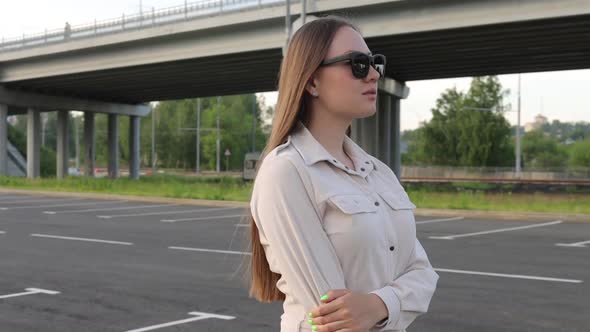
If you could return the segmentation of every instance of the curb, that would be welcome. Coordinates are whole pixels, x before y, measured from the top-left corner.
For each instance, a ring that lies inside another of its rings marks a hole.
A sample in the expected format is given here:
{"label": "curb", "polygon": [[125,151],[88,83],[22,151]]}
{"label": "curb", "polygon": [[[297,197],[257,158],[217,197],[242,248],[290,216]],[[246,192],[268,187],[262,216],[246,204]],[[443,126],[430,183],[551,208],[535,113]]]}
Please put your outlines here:
{"label": "curb", "polygon": [[[463,210],[416,208],[414,211],[415,215],[423,217],[459,217],[483,219],[514,220],[536,222],[559,220],[566,222],[571,222],[590,223],[590,214],[570,214],[527,212],[505,211]],[[141,202],[164,203],[191,205],[203,205],[223,207],[236,207],[249,208],[249,202],[198,199],[159,197],[155,196],[141,196],[114,194],[84,193],[72,192],[63,192],[36,190],[14,189],[0,188],[0,193],[33,194],[38,194],[47,196],[64,197],[73,197],[105,200],[114,199]]]}

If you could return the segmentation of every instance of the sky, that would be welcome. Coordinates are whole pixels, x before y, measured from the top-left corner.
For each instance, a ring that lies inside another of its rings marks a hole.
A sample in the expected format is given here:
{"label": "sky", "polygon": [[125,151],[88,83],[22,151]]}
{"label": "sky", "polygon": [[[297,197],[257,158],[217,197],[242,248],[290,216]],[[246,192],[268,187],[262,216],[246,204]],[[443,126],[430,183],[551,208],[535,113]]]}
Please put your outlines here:
{"label": "sky", "polygon": [[[158,9],[185,4],[183,0],[95,0],[91,1],[67,0],[40,1],[26,0],[13,1],[7,0],[0,0],[0,37],[8,38],[43,32],[46,28],[50,30],[63,28],[67,21],[73,26],[94,22],[94,19],[101,20],[120,17],[123,13],[127,15],[138,13],[141,7],[144,11],[151,11],[152,7]],[[590,97],[587,90],[590,85],[590,69],[553,72],[525,73],[521,75],[521,125],[534,121],[534,117],[539,114],[546,116],[550,122],[557,119],[563,122],[590,121]],[[449,88],[456,86],[458,90],[467,91],[471,77],[407,82],[410,92],[409,97],[401,102],[401,122],[400,126],[402,130],[417,128],[422,121],[428,121],[431,117],[431,110],[440,94]],[[517,109],[518,74],[499,75],[500,81],[504,89],[509,89],[511,93],[505,102],[511,104],[513,111]],[[263,93],[267,104],[272,105],[276,102],[277,92]],[[513,126],[517,120],[517,112],[507,112],[506,117]]]}

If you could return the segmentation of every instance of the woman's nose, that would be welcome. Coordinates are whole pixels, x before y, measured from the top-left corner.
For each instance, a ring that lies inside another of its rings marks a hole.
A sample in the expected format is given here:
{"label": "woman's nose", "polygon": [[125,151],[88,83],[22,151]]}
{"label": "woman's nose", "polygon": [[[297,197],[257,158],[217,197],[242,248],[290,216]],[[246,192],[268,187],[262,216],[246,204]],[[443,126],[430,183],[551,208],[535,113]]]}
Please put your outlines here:
{"label": "woman's nose", "polygon": [[379,71],[378,71],[372,66],[370,66],[370,70],[366,78],[369,81],[375,81],[381,78]]}

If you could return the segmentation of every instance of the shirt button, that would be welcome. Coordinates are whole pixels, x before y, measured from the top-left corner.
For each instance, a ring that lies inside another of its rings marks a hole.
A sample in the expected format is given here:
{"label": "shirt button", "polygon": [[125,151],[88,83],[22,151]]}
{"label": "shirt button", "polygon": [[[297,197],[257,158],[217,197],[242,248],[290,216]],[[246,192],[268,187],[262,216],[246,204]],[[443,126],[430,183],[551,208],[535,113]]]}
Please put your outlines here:
{"label": "shirt button", "polygon": [[389,247],[390,251],[394,251],[395,247],[393,246],[391,246]]}
{"label": "shirt button", "polygon": [[369,164],[369,161],[365,161],[365,164]]}
{"label": "shirt button", "polygon": [[345,167],[344,165],[345,169],[347,169],[348,171],[349,167],[345,165]]}
{"label": "shirt button", "polygon": [[339,162],[335,159],[333,159],[334,164],[335,163],[337,163]]}
{"label": "shirt button", "polygon": [[374,206],[379,206],[379,202],[376,201],[374,204],[376,205]]}
{"label": "shirt button", "polygon": [[361,171],[365,171],[365,168],[360,168]]}

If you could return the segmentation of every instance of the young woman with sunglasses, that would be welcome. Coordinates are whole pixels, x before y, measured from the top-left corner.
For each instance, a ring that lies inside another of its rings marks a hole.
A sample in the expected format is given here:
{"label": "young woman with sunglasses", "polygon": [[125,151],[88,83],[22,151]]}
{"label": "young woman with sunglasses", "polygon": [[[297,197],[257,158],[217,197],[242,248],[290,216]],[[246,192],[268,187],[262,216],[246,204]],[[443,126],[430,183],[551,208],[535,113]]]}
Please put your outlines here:
{"label": "young woman with sunglasses", "polygon": [[395,175],[387,165],[365,152],[349,137],[352,120],[375,115],[378,80],[385,74],[385,56],[371,53],[358,29],[348,21],[337,17],[324,17],[309,22],[300,27],[292,37],[281,65],[278,87],[278,99],[270,136],[257,168],[250,204],[250,295],[263,302],[283,301],[283,313],[280,324],[282,332],[319,331],[350,332],[383,331],[403,331],[420,315],[427,311],[439,277],[433,269],[423,248],[417,238],[412,203]]}

